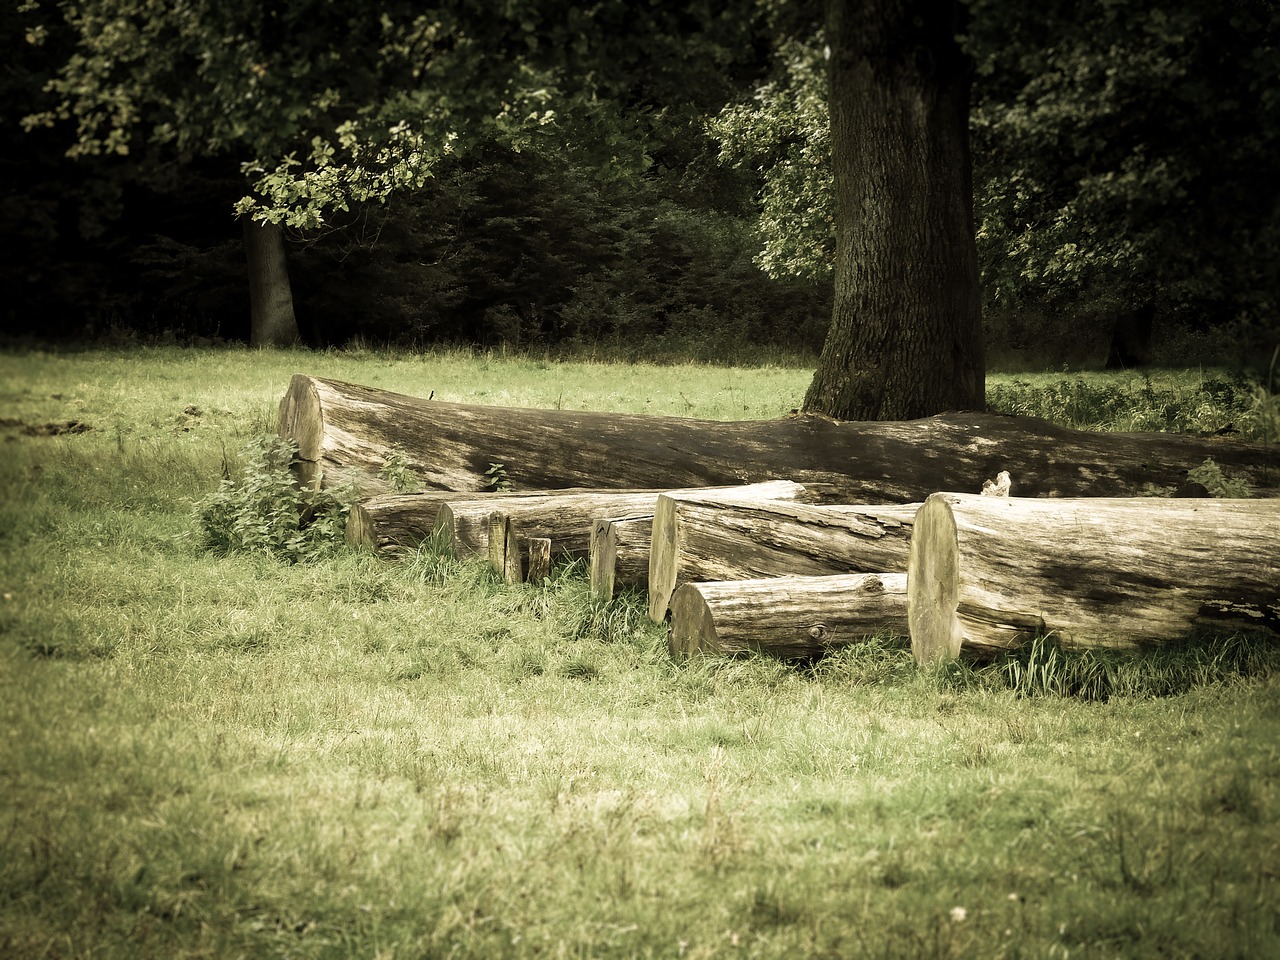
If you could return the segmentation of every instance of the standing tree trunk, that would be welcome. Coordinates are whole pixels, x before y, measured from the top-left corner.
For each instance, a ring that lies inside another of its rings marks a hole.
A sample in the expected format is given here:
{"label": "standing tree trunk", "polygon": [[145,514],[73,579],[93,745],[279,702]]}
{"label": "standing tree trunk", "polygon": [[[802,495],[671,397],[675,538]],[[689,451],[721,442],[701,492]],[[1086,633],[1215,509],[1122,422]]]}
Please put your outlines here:
{"label": "standing tree trunk", "polygon": [[251,325],[250,345],[255,347],[268,346],[292,346],[300,340],[287,269],[283,228],[279,225],[243,217],[243,223],[250,289]]}
{"label": "standing tree trunk", "polygon": [[837,241],[834,310],[830,328],[804,409],[845,420],[907,420],[950,410],[984,409],[985,378],[980,317],[979,277],[973,227],[968,118],[970,64],[956,41],[963,6],[953,0],[828,0],[829,95]]}

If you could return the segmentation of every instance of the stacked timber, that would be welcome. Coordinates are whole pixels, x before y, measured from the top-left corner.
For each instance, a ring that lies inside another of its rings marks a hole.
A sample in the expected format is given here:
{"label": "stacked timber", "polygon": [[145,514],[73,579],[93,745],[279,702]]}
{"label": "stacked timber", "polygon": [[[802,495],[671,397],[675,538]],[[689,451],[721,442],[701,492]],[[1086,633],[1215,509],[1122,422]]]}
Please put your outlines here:
{"label": "stacked timber", "polygon": [[[353,546],[389,555],[395,555],[413,550],[433,536],[440,506],[452,499],[459,499],[461,495],[455,492],[437,491],[429,493],[386,494],[359,501],[352,506],[345,529],[346,539]],[[483,500],[494,503],[507,495],[502,493],[469,493],[465,498],[473,501]]]}
{"label": "stacked timber", "polygon": [[746,580],[771,576],[906,572],[911,525],[918,505],[843,505],[819,506],[795,503],[751,502],[727,495],[711,498],[695,491],[665,494],[659,498],[653,522],[648,581],[650,618],[656,622],[665,620],[676,588],[690,582]]}
{"label": "stacked timber", "polygon": [[599,514],[651,509],[662,490],[613,491],[605,490],[566,490],[507,494],[496,500],[486,497],[471,499],[456,494],[441,504],[436,513],[434,532],[456,557],[487,556],[490,551],[490,532],[493,514],[497,513],[517,526],[526,540],[531,537],[549,537],[555,541],[557,552],[575,558],[586,557],[592,519]]}
{"label": "stacked timber", "polygon": [[[497,513],[514,525],[520,550],[529,539],[551,538],[556,557],[573,559],[589,557],[594,521],[610,518],[644,518],[646,523],[631,530],[644,533],[642,545],[637,540],[635,549],[643,551],[647,569],[648,528],[660,495],[694,491],[569,489],[518,493],[450,493],[386,494],[356,503],[349,516],[346,532],[349,543],[389,554],[405,552],[432,538],[459,558],[491,556],[490,531]],[[700,488],[697,492],[708,498],[730,496],[743,501],[822,501],[830,492],[821,485],[806,486],[785,479],[725,488]],[[628,569],[634,558],[628,555]]]}
{"label": "stacked timber", "polygon": [[[438,402],[298,375],[281,402],[279,433],[299,444],[299,478],[312,484],[355,483],[374,496],[352,511],[348,539],[392,553],[435,535],[461,555],[485,555],[510,582],[545,576],[554,557],[590,557],[593,590],[608,598],[620,584],[648,586],[650,616],[669,620],[672,654],[760,652],[808,658],[868,636],[908,633],[921,663],[1009,649],[1036,635],[1052,634],[1067,646],[1114,646],[1168,642],[1201,629],[1263,628],[1280,634],[1280,500],[1163,500],[1138,497],[1148,486],[1177,487],[1189,469],[1211,457],[1230,475],[1264,488],[1277,472],[1276,452],[1215,437],[1074,432],[1032,418],[954,413],[905,423],[841,423],[812,415],[736,424],[634,415],[495,408]],[[385,468],[394,458],[404,461],[429,491],[413,495],[386,495]],[[495,464],[519,493],[487,493]],[[934,493],[983,487],[994,496]],[[1006,468],[1017,476],[1011,500]]]}
{"label": "stacked timber", "polygon": [[[498,511],[514,522],[524,537],[548,537],[554,541],[557,555],[575,559],[588,557],[592,522],[594,518],[653,512],[661,495],[678,491],[650,489],[626,491],[606,490],[553,490],[527,494],[508,494],[498,499],[487,497],[471,500],[454,496],[437,507],[434,532],[458,556],[483,555],[489,551],[488,534],[490,514]],[[791,500],[821,494],[801,484],[783,480],[727,488],[733,495],[751,499]],[[711,488],[710,496],[723,495],[725,488]]]}

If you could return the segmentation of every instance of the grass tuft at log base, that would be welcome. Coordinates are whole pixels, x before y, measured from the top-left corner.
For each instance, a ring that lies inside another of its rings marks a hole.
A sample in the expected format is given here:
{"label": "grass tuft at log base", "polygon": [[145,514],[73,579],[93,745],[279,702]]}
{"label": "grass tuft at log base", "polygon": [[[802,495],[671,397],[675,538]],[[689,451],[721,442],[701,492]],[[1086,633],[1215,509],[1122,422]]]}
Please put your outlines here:
{"label": "grass tuft at log base", "polygon": [[[1280,706],[1275,647],[1246,637],[1148,653],[1024,651],[919,671],[906,647],[857,643],[803,668],[762,657],[670,661],[664,633],[633,594],[593,603],[580,566],[559,570],[542,586],[502,587],[481,561],[460,561],[427,547],[394,564],[347,549],[288,564],[258,551],[211,554],[191,538],[192,503],[217,491],[224,453],[268,432],[297,357],[287,352],[0,354],[0,397],[23,422],[91,422],[85,433],[6,439],[0,540],[0,956],[25,957],[667,957],[1270,956],[1280,954]],[[451,355],[351,357],[314,357],[319,374],[415,393],[427,382],[452,401],[507,403],[672,410],[715,419],[727,395],[765,417],[786,413],[808,371],[563,367]],[[1114,676],[1106,698],[1085,690],[1091,660]],[[191,403],[205,412],[197,424],[177,423]]]}

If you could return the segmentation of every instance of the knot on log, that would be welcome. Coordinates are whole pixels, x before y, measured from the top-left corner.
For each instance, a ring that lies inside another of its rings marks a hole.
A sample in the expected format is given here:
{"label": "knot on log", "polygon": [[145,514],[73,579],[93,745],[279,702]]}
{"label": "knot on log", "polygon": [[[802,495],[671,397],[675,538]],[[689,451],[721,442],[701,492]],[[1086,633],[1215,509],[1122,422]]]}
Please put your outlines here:
{"label": "knot on log", "polygon": [[818,623],[820,624],[815,624],[808,629],[808,634],[814,641],[820,641],[825,637],[827,630],[824,624]]}

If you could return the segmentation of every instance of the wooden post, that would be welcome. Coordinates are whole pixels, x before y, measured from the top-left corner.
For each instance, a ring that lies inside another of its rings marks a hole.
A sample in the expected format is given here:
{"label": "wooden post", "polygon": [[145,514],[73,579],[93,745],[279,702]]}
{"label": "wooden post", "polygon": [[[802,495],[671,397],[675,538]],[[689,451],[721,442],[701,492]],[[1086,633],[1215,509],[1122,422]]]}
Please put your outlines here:
{"label": "wooden post", "polygon": [[490,564],[503,582],[510,584],[518,584],[523,582],[524,574],[518,534],[511,518],[503,512],[495,511],[488,516],[488,548]]}
{"label": "wooden post", "polygon": [[605,600],[611,600],[619,587],[647,587],[653,516],[649,514],[628,517],[600,518],[593,519],[589,553],[590,587],[596,596]]}

